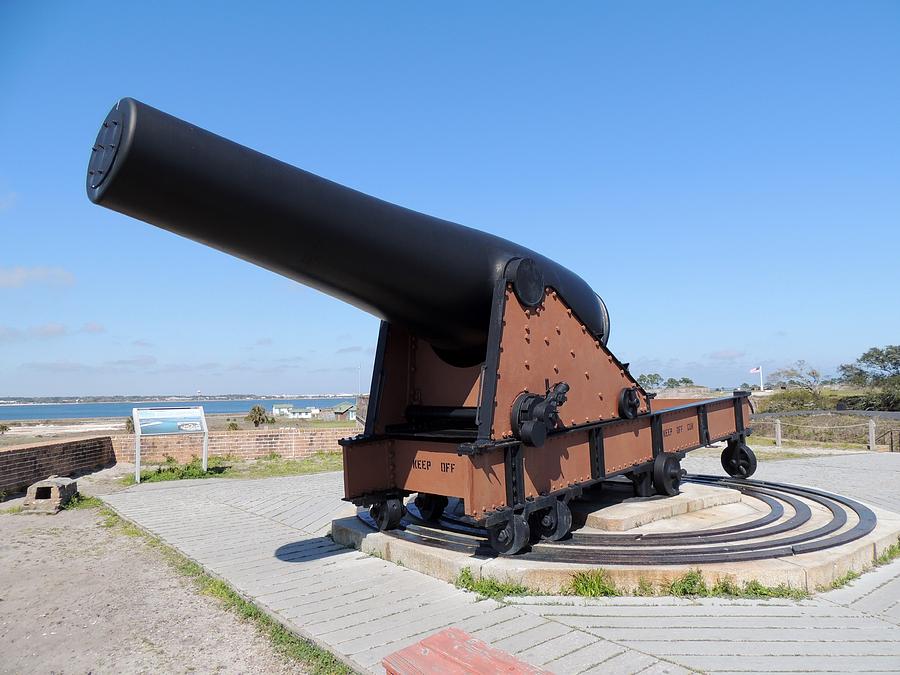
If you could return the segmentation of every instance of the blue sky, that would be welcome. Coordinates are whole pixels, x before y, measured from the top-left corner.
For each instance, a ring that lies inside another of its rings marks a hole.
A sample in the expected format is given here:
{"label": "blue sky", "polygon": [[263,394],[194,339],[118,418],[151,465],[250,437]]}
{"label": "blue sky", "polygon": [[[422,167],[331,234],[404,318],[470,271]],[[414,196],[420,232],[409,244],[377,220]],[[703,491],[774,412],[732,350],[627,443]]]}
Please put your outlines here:
{"label": "blue sky", "polygon": [[760,363],[769,370],[802,358],[828,372],[872,346],[898,342],[900,335],[900,67],[900,2],[776,2],[498,3],[121,3],[113,7],[11,1],[0,4],[0,395],[354,391],[359,369],[367,386],[378,321],[341,302],[184,239],[90,204],[83,191],[87,158],[99,124],[118,97],[131,96],[280,159],[390,201],[511,238],[548,255],[580,274],[604,297],[613,320],[610,347],[638,373],[652,371],[723,387],[753,379],[747,369]]}

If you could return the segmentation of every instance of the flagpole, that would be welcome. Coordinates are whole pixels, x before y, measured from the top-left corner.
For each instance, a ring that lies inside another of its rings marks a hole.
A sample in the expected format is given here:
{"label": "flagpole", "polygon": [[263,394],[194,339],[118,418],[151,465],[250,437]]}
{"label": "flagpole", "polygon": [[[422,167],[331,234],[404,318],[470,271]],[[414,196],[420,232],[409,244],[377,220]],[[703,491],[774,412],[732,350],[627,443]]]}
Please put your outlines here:
{"label": "flagpole", "polygon": [[760,381],[760,392],[764,391],[763,376],[763,370],[762,366],[759,367]]}

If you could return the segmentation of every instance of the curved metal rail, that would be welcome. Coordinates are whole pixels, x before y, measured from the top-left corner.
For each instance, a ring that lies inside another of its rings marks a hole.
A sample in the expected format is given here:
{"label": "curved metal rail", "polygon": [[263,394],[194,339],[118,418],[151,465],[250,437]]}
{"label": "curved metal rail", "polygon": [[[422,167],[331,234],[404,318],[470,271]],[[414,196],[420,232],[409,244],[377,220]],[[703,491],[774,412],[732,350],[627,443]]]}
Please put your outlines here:
{"label": "curved metal rail", "polygon": [[[736,479],[705,475],[692,475],[686,481],[735,489],[765,505],[769,510],[762,516],[746,522],[724,527],[675,533],[619,534],[601,534],[576,531],[562,541],[537,543],[517,557],[526,560],[561,563],[651,565],[720,563],[786,557],[840,546],[865,536],[874,529],[877,519],[871,509],[852,499],[815,489],[765,481]],[[486,557],[497,556],[488,542],[486,532],[446,512],[438,524],[423,521],[412,504],[399,529],[384,532],[389,536],[439,548]],[[806,527],[814,516],[810,503],[830,511],[830,521],[816,527]],[[359,512],[358,517],[369,526],[376,529],[367,512]]]}

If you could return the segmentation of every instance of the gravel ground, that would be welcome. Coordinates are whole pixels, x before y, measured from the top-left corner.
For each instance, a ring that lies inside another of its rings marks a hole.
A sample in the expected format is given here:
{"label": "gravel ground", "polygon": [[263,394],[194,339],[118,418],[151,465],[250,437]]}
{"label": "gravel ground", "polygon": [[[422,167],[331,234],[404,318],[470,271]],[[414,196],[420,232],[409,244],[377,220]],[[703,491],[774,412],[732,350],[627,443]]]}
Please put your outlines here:
{"label": "gravel ground", "polygon": [[222,608],[214,599],[198,594],[190,581],[176,574],[159,553],[139,540],[102,526],[98,509],[82,509],[49,516],[0,514],[0,673],[302,673],[278,654],[254,626]]}

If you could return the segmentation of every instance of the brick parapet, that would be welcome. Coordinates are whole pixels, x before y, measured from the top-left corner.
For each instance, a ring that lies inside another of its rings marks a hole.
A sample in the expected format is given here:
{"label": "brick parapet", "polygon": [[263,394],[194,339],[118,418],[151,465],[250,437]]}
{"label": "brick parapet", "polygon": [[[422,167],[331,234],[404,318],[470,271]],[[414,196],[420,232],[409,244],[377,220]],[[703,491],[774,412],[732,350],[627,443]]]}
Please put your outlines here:
{"label": "brick parapet", "polygon": [[[0,448],[0,493],[13,494],[22,491],[30,485],[51,475],[67,476],[112,464],[118,461],[132,463],[134,459],[134,435],[119,435],[81,438],[55,442]],[[288,459],[302,459],[321,452],[340,452],[339,439],[359,433],[358,428],[350,427],[213,432],[209,433],[209,456],[226,456],[239,460],[252,460],[275,454]],[[182,464],[202,454],[202,436],[171,436],[143,437],[141,456],[143,464],[162,462],[169,457]]]}

